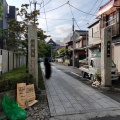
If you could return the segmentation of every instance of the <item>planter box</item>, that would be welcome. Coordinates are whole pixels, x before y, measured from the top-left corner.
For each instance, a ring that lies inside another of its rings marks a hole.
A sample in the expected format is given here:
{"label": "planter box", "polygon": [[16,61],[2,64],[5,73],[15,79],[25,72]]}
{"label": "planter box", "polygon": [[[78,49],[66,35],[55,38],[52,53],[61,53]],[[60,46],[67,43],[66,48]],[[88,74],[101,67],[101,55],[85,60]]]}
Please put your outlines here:
{"label": "planter box", "polygon": [[12,90],[8,91],[0,93],[0,113],[2,110],[2,102],[4,94],[5,92],[7,94],[9,98],[16,100],[16,96],[17,92],[16,90]]}

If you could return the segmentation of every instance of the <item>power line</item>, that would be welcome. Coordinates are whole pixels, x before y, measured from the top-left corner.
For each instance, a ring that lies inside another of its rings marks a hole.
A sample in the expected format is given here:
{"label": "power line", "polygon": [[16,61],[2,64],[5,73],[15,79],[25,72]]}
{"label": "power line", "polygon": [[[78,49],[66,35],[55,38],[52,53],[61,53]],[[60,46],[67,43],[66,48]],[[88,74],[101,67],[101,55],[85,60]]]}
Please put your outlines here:
{"label": "power line", "polygon": [[[45,16],[46,23],[47,31],[48,33],[48,28],[47,21],[46,17],[45,8],[43,7]],[[44,0],[42,0],[43,2],[43,6],[44,6]]]}
{"label": "power line", "polygon": [[[45,19],[56,20],[64,20],[71,21],[73,20],[67,19],[55,19],[47,18]],[[46,18],[39,17],[39,18],[44,19]]]}
{"label": "power line", "polygon": [[[62,28],[66,28],[68,26],[70,25],[65,25],[66,27],[64,27],[58,28],[61,29]],[[54,31],[58,30],[58,29],[54,29],[54,30],[47,31],[50,32]]]}
{"label": "power line", "polygon": [[43,5],[40,9],[44,7],[52,1],[53,0],[49,0],[46,4]]}
{"label": "power line", "polygon": [[74,20],[74,15],[70,6],[69,1],[68,4],[72,15],[73,17]]}
{"label": "power line", "polygon": [[[69,32],[67,31],[69,30],[65,31],[59,34],[55,34],[55,36],[60,35],[64,33]],[[70,28],[70,30],[71,30],[71,29]]]}
{"label": "power line", "polygon": [[[55,31],[59,29],[54,29],[56,30],[47,31],[50,32]],[[66,28],[65,26],[64,28]]]}
{"label": "power line", "polygon": [[83,13],[88,14],[92,16],[96,16],[96,15],[88,13],[79,9],[75,7],[70,4],[69,5],[74,8]]}
{"label": "power line", "polygon": [[82,27],[87,25],[89,24],[85,24],[83,25],[79,26]]}
{"label": "power line", "polygon": [[81,30],[75,19],[74,19],[77,26],[80,30]]}
{"label": "power line", "polygon": [[[103,1],[104,0],[101,0],[101,1],[98,7],[94,13],[95,14],[97,12],[101,5]],[[90,22],[93,17],[94,16],[92,16],[88,22]]]}
{"label": "power line", "polygon": [[69,1],[68,3],[69,7],[74,20],[79,29],[80,29],[80,28],[76,21],[74,17],[74,15],[70,6]]}
{"label": "power line", "polygon": [[[92,8],[88,13],[90,13],[93,9],[96,4],[97,4],[98,0],[94,3],[94,4]],[[81,21],[85,21],[89,14],[85,15],[87,16]]]}
{"label": "power line", "polygon": [[[50,18],[46,18],[47,19],[54,20],[62,20],[62,21],[64,20],[69,21],[73,21],[70,19],[58,19],[52,18],[54,19]],[[81,20],[75,20],[78,21],[82,21],[84,19],[79,19]],[[36,18],[46,19],[45,18],[39,17]],[[86,19],[86,21],[87,21],[87,20]]]}
{"label": "power line", "polygon": [[[53,11],[61,7],[62,7],[68,3],[64,3],[66,4],[63,4],[51,10],[47,11],[46,12],[46,13],[49,12]],[[42,12],[40,13],[45,13],[43,12]]]}
{"label": "power line", "polygon": [[[55,29],[48,31],[49,32],[55,31],[58,30],[58,29]],[[85,25],[78,26],[81,27],[86,26],[88,24],[83,24]],[[67,28],[65,27],[60,27],[62,28],[58,28],[60,29],[63,28]]]}
{"label": "power line", "polygon": [[32,13],[31,5],[31,1],[29,0],[30,6],[30,10]]}

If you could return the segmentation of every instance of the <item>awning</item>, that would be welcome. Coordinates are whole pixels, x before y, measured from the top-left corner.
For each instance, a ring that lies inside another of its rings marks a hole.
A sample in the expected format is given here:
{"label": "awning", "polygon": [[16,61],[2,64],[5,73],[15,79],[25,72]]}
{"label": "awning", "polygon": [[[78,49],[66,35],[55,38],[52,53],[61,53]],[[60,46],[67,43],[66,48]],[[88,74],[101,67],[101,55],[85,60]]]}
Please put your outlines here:
{"label": "awning", "polygon": [[120,42],[116,42],[116,43],[113,44],[116,45],[120,44]]}
{"label": "awning", "polygon": [[75,48],[75,50],[84,50],[86,48]]}
{"label": "awning", "polygon": [[99,45],[100,43],[101,45],[101,40],[96,40],[98,41],[91,43],[93,44],[88,45],[91,47],[88,48],[93,48]]}
{"label": "awning", "polygon": [[111,1],[107,3],[107,4],[102,7],[101,7],[96,15],[96,17],[100,16],[102,14],[107,11],[111,8],[113,7],[115,0],[111,0]]}
{"label": "awning", "polygon": [[94,42],[91,44],[96,45],[101,43],[101,40],[98,40]]}

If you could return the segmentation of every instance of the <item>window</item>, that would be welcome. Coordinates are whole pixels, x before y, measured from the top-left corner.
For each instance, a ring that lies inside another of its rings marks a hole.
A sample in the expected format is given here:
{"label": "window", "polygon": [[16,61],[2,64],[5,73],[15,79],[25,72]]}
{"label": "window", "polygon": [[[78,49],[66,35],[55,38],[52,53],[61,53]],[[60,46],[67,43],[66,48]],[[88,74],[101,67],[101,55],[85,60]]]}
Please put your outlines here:
{"label": "window", "polygon": [[[114,24],[116,21],[116,11],[114,12],[109,15],[107,15],[107,21],[106,22],[107,26]],[[118,14],[118,13],[117,12],[117,14]]]}
{"label": "window", "polygon": [[83,40],[82,42],[83,46],[81,47],[85,47],[87,43],[86,44],[86,40]]}
{"label": "window", "polygon": [[93,68],[93,60],[91,60],[90,64]]}
{"label": "window", "polygon": [[79,48],[79,43],[76,43],[76,48]]}

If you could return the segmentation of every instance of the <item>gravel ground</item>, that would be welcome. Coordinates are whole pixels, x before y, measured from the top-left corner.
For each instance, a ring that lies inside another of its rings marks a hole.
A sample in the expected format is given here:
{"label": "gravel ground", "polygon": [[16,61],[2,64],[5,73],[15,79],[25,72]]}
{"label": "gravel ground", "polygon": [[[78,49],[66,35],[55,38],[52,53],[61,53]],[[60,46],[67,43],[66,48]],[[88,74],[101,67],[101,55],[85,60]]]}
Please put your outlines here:
{"label": "gravel ground", "polygon": [[34,120],[32,119],[37,120],[49,120],[50,115],[50,111],[49,110],[47,101],[46,92],[44,91],[42,91],[40,95],[37,95],[38,101],[39,99],[38,103],[37,103],[31,107],[30,106],[27,110],[26,109],[27,113],[28,116],[26,120]]}
{"label": "gravel ground", "polygon": [[[50,116],[50,114],[49,110],[46,96],[46,92],[45,91],[41,91],[41,94],[36,95],[37,97],[38,102],[32,106],[26,109],[27,115],[27,116],[26,120],[49,120]],[[2,119],[3,120],[8,120],[2,111],[1,113],[0,111],[0,117],[1,119],[0,120]]]}

